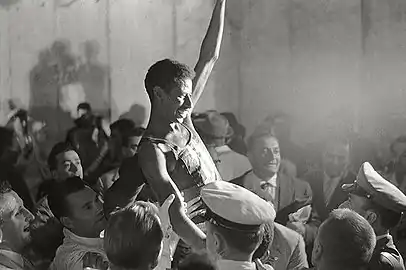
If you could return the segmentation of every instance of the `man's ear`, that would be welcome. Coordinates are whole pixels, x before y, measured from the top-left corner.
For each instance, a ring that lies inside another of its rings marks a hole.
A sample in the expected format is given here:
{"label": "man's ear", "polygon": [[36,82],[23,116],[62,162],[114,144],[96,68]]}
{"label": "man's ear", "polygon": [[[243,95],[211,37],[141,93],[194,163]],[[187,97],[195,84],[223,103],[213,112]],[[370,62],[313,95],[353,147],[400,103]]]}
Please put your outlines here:
{"label": "man's ear", "polygon": [[60,220],[61,224],[65,227],[69,229],[72,229],[73,228],[73,224],[72,220],[68,217],[62,217]]}
{"label": "man's ear", "polygon": [[218,232],[214,231],[213,234],[214,242],[217,254],[222,254],[227,248],[226,242],[225,242],[223,238]]}
{"label": "man's ear", "polygon": [[156,99],[161,100],[163,99],[163,89],[161,87],[157,86],[156,85],[153,89],[153,92]]}
{"label": "man's ear", "polygon": [[365,218],[371,225],[377,222],[378,220],[378,215],[373,211],[367,210],[365,216]]}

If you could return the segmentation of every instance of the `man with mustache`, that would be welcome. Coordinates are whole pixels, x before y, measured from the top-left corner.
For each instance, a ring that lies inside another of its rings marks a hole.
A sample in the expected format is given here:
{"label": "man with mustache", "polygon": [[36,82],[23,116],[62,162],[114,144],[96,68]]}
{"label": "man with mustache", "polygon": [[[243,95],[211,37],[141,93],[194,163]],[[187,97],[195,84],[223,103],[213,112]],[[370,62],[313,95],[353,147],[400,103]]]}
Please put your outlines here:
{"label": "man with mustache", "polygon": [[[169,210],[174,230],[188,245],[198,250],[205,248],[205,235],[196,224],[203,224],[203,220],[196,219],[192,221],[181,208],[181,191],[186,202],[199,196],[200,189],[204,184],[221,179],[217,170],[207,150],[195,129],[192,122],[191,115],[193,108],[203,91],[210,74],[219,55],[223,32],[226,0],[217,0],[213,12],[210,24],[200,50],[199,59],[193,71],[187,66],[176,61],[168,59],[158,61],[150,67],[145,79],[145,87],[151,102],[151,110],[150,119],[144,136],[139,146],[138,160],[144,176],[161,203],[171,194],[175,194],[176,198]],[[185,254],[179,256],[175,255],[175,262]],[[183,251],[187,253],[189,249],[185,247]]]}

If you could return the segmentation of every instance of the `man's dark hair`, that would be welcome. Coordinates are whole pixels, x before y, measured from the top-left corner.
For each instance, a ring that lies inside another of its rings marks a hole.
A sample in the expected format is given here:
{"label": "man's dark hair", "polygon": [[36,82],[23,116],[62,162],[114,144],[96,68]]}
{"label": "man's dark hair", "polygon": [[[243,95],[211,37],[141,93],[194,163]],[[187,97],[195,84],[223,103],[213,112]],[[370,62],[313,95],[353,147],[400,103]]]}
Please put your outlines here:
{"label": "man's dark hair", "polygon": [[136,128],[136,125],[134,121],[130,119],[122,118],[124,119],[120,119],[112,123],[110,126],[111,131],[116,130],[122,135]]}
{"label": "man's dark hair", "polygon": [[123,146],[129,146],[129,138],[134,137],[142,137],[144,135],[145,131],[145,129],[141,127],[138,127],[131,130],[125,134],[124,133],[123,139],[123,143],[122,141]]}
{"label": "man's dark hair", "polygon": [[328,265],[335,266],[336,269],[358,269],[367,265],[370,260],[376,244],[376,237],[373,229],[369,223],[363,217],[351,210],[347,209],[338,209],[331,212],[330,216],[328,218],[321,226],[318,232],[319,234],[318,238],[322,248],[322,252],[323,259]]}
{"label": "man's dark hair", "polygon": [[13,142],[14,132],[13,130],[5,127],[0,127],[0,158],[4,153],[4,152],[10,148]]}
{"label": "man's dark hair", "polygon": [[375,212],[378,216],[380,220],[380,223],[383,228],[387,230],[390,230],[397,226],[400,222],[402,218],[402,213],[390,210],[379,205],[370,200],[368,200],[366,204],[365,204],[363,208],[366,212],[366,210],[371,210]]}
{"label": "man's dark hair", "polygon": [[141,269],[146,266],[150,265],[155,266],[157,265],[163,239],[163,233],[158,215],[158,210],[154,204],[138,201],[130,205],[113,213],[110,217],[105,231],[104,240],[104,248],[110,262],[115,266],[126,269]]}
{"label": "man's dark hair", "polygon": [[263,239],[265,230],[265,225],[261,226],[259,230],[255,232],[249,232],[233,230],[212,224],[210,224],[214,230],[218,232],[224,239],[229,247],[240,252],[247,254],[253,253],[258,247],[261,243]]}
{"label": "man's dark hair", "polygon": [[65,181],[61,182],[54,182],[51,187],[47,198],[50,209],[55,216],[59,219],[69,216],[71,212],[70,211],[66,198],[70,195],[85,189],[87,187],[79,177],[75,176],[73,177],[68,177]]}
{"label": "man's dark hair", "polygon": [[264,138],[270,137],[274,138],[279,142],[278,138],[276,136],[271,128],[261,127],[260,127],[256,129],[253,134],[248,137],[247,142],[247,149],[250,150],[251,150],[257,140]]}
{"label": "man's dark hair", "polygon": [[87,102],[82,102],[84,103],[80,103],[77,107],[77,110],[83,109],[84,110],[88,110],[86,111],[91,112],[92,110],[91,105]]}
{"label": "man's dark hair", "polygon": [[67,142],[60,142],[56,144],[55,144],[50,153],[47,160],[48,164],[49,167],[51,171],[56,170],[57,166],[57,156],[62,153],[64,153],[70,151],[74,151],[76,152],[75,148],[69,143]]}
{"label": "man's dark hair", "polygon": [[182,261],[178,267],[178,270],[215,270],[217,269],[216,265],[210,258],[207,253],[200,254],[194,253],[193,253],[189,255],[183,260]]}
{"label": "man's dark hair", "polygon": [[175,86],[182,86],[187,79],[193,79],[196,73],[186,65],[173,60],[168,59],[164,59],[153,64],[149,69],[146,75],[144,82],[145,87],[150,99],[152,104],[154,96],[153,91],[154,87],[158,86],[168,93]]}

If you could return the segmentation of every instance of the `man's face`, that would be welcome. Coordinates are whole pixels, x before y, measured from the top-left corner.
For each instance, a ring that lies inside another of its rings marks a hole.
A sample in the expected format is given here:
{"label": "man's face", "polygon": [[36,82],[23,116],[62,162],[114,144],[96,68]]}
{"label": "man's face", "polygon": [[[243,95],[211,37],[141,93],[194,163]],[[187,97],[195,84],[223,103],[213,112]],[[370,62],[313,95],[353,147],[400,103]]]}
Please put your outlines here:
{"label": "man's face", "polygon": [[186,79],[180,87],[178,86],[173,87],[168,94],[164,90],[159,88],[160,109],[162,114],[171,121],[175,121],[181,123],[183,122],[185,118],[189,116],[192,112],[193,104],[191,97],[192,91],[192,79]]}
{"label": "man's face", "polygon": [[1,241],[9,244],[11,248],[16,249],[13,251],[20,251],[29,243],[30,239],[30,225],[34,218],[31,212],[24,207],[23,202],[19,196],[14,192],[12,191],[5,194],[0,200],[1,206],[1,210],[0,212],[4,221],[1,225],[1,229],[2,237]]}
{"label": "man's face", "polygon": [[132,136],[127,139],[128,145],[124,146],[123,147],[123,155],[125,158],[134,156],[137,152],[139,141],[140,143],[141,137],[139,136]]}
{"label": "man's face", "polygon": [[98,195],[90,188],[86,187],[86,188],[74,193],[70,194],[66,199],[70,212],[68,219],[68,226],[65,222],[64,225],[71,229],[74,233],[82,237],[95,238],[99,237],[100,233],[105,229],[106,224],[106,220],[104,216],[102,204],[100,200]]}
{"label": "man's face", "polygon": [[79,118],[83,116],[84,115],[88,114],[89,112],[88,110],[84,109],[78,109],[77,112],[77,118]]}
{"label": "man's face", "polygon": [[367,198],[361,197],[363,196],[359,196],[350,193],[348,199],[339,206],[339,208],[345,208],[350,209],[364,217],[365,217],[366,211],[364,210],[367,203]]}
{"label": "man's face", "polygon": [[83,176],[83,169],[81,163],[81,161],[78,155],[74,150],[70,150],[59,154],[56,157],[57,163],[57,167],[55,171],[54,172],[56,180],[60,181],[64,181],[66,179],[70,177],[76,176],[81,178],[82,180]]}
{"label": "man's face", "polygon": [[248,152],[248,157],[250,161],[253,168],[257,171],[265,175],[273,175],[278,172],[280,165],[281,160],[281,156],[279,147],[279,143],[275,137],[267,136],[256,139],[251,148]]}
{"label": "man's face", "polygon": [[323,156],[323,163],[324,169],[327,175],[331,177],[337,177],[341,174],[347,169],[349,162],[349,145],[344,143],[333,143],[327,146],[325,152]]}

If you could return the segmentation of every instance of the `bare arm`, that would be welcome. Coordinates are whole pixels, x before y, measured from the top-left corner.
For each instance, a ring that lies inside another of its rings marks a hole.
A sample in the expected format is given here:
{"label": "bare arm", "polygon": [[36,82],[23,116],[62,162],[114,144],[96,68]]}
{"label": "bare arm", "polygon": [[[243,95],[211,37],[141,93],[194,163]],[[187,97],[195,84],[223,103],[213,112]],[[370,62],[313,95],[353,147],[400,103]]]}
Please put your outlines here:
{"label": "bare arm", "polygon": [[194,70],[195,70],[196,75],[193,81],[193,92],[192,99],[194,104],[196,104],[200,97],[202,93],[210,75],[215,64],[219,56],[223,33],[224,26],[225,10],[226,0],[217,0],[213,11],[211,20],[208,29],[201,46],[199,58]]}
{"label": "bare arm", "polygon": [[157,196],[161,205],[169,195],[174,194],[176,197],[169,209],[169,216],[175,232],[188,244],[192,246],[195,250],[205,249],[205,235],[188,217],[184,211],[182,205],[181,195],[179,190],[167,172],[166,159],[162,151],[155,146],[150,144],[145,144],[140,150],[139,154],[140,158],[139,160],[143,172],[148,182]]}

